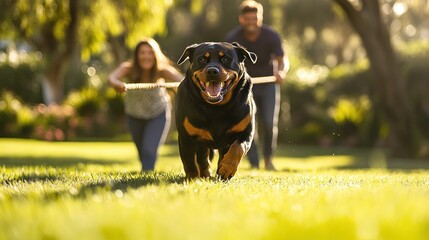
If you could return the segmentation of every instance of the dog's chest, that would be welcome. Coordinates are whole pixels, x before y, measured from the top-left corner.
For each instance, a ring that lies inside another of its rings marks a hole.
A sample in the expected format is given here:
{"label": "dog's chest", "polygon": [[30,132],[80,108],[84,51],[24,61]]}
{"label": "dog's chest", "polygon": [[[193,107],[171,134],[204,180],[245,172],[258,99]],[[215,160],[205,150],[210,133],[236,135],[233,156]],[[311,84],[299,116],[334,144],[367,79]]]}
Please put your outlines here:
{"label": "dog's chest", "polygon": [[188,135],[194,137],[197,141],[205,143],[213,147],[221,147],[232,142],[236,139],[238,135],[243,133],[248,127],[251,123],[252,118],[250,114],[243,113],[239,116],[235,115],[225,115],[221,117],[205,119],[199,118],[185,118],[183,124],[184,128]]}

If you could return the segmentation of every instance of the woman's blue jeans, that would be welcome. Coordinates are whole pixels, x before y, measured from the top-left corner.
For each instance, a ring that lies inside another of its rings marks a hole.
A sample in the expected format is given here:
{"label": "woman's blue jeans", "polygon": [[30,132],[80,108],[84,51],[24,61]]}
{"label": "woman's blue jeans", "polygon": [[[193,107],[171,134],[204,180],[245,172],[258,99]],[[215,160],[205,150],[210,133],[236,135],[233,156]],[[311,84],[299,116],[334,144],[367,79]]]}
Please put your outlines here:
{"label": "woman's blue jeans", "polygon": [[169,109],[168,109],[156,117],[152,119],[140,119],[127,115],[128,123],[128,127],[134,142],[138,151],[139,158],[142,165],[142,171],[149,171],[154,170],[157,158],[159,146],[163,144],[165,140],[168,133],[171,121],[171,114]]}

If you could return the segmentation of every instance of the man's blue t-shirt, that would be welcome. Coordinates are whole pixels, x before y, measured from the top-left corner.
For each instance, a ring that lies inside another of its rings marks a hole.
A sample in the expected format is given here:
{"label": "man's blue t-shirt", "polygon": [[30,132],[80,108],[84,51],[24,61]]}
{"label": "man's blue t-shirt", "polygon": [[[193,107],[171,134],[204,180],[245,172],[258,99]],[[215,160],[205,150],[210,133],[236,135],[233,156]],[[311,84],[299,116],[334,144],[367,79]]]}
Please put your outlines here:
{"label": "man's blue t-shirt", "polygon": [[243,28],[239,26],[234,29],[227,35],[226,40],[228,42],[236,42],[245,47],[249,51],[254,52],[257,56],[257,61],[254,65],[248,60],[245,61],[245,64],[247,71],[251,77],[272,76],[273,74],[273,69],[272,58],[282,56],[284,56],[284,52],[282,47],[280,35],[270,27],[264,24],[261,28],[261,32],[258,38],[254,42],[248,41],[245,37]]}

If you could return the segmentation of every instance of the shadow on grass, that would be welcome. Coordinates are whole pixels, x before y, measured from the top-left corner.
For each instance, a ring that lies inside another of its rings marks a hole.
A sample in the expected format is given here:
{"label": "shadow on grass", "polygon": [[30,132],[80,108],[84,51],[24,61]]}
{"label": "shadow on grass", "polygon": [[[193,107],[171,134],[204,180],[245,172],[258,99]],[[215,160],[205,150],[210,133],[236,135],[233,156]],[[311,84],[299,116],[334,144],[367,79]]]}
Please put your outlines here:
{"label": "shadow on grass", "polygon": [[14,183],[25,182],[27,183],[32,182],[44,182],[55,181],[60,179],[60,177],[54,174],[36,173],[24,173],[24,174],[17,176],[7,178],[3,179],[0,179],[0,183],[5,185],[8,184],[13,185]]}
{"label": "shadow on grass", "polygon": [[124,161],[113,161],[109,160],[109,161],[75,157],[76,158],[62,157],[28,157],[22,158],[0,157],[0,166],[11,167],[23,167],[28,166],[33,167],[37,166],[50,167],[55,167],[66,168],[81,165],[81,164],[86,165],[92,164],[99,165],[107,165],[124,164],[128,163]]}
{"label": "shadow on grass", "polygon": [[[93,175],[81,176],[83,175],[71,176],[66,173],[62,174],[54,173],[38,173],[29,172],[14,176],[10,176],[0,180],[0,184],[6,186],[22,186],[22,184],[30,184],[43,185],[47,183],[72,185],[66,189],[62,188],[61,190],[55,189],[49,189],[44,191],[38,196],[45,201],[54,201],[62,197],[70,196],[77,199],[84,199],[102,193],[108,192],[121,195],[125,194],[130,190],[152,185],[158,186],[174,184],[182,184],[186,180],[185,176],[179,173],[155,172],[98,172]],[[14,193],[8,197],[20,199],[24,197],[33,198],[33,194]]]}
{"label": "shadow on grass", "polygon": [[125,193],[132,189],[136,189],[147,186],[153,185],[158,186],[163,185],[178,184],[182,184],[185,180],[185,176],[179,174],[175,174],[163,172],[131,172],[127,173],[120,173],[111,179],[106,179],[102,181],[95,183],[87,184],[81,187],[75,197],[81,198],[85,198],[92,195],[100,190],[105,191],[110,191],[116,193],[119,189],[121,193]]}

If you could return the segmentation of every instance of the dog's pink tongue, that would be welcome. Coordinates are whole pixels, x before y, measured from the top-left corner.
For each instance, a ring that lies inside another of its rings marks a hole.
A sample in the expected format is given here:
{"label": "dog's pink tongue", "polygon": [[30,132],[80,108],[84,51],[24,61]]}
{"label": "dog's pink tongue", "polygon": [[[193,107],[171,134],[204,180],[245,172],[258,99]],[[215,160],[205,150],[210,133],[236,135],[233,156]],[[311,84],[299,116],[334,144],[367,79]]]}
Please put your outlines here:
{"label": "dog's pink tongue", "polygon": [[222,89],[221,86],[222,85],[218,82],[210,82],[208,87],[206,87],[207,92],[208,92],[211,97],[215,97],[219,95]]}

